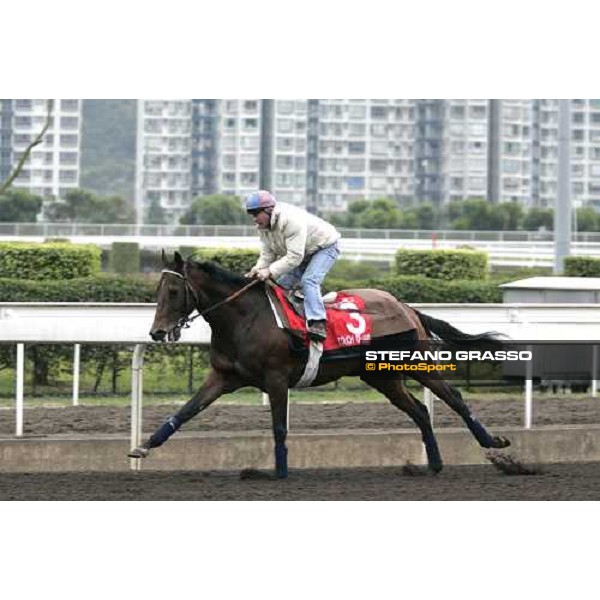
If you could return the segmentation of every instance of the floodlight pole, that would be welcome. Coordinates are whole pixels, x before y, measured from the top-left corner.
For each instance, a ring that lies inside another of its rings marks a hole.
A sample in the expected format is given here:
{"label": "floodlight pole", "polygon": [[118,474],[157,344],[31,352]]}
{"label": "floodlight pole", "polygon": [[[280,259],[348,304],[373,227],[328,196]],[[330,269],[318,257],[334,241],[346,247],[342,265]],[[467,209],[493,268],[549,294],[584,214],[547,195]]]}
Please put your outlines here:
{"label": "floodlight pole", "polygon": [[558,185],[554,219],[554,234],[555,238],[554,247],[555,252],[554,275],[562,274],[564,270],[564,258],[570,255],[570,246],[572,231],[571,179],[570,149],[571,127],[571,100],[562,98],[558,102]]}

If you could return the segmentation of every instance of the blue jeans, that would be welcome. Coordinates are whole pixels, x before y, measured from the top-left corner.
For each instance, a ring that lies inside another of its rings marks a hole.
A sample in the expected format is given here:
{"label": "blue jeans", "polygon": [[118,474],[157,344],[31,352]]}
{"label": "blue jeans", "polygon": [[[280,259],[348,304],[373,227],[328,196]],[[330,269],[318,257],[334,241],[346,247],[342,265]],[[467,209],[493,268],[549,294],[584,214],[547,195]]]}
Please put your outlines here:
{"label": "blue jeans", "polygon": [[306,320],[326,320],[326,313],[321,294],[321,283],[340,255],[340,251],[337,242],[316,252],[299,266],[278,278],[277,283],[283,287],[290,289],[299,286],[304,294],[304,303]]}

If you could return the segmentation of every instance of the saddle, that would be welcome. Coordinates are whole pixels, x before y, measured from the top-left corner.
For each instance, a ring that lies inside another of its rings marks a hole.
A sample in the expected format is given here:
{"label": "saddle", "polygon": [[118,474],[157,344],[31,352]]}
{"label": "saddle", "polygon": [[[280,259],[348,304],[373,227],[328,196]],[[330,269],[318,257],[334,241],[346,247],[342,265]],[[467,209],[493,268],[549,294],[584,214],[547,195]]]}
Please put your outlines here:
{"label": "saddle", "polygon": [[[373,339],[407,332],[415,329],[414,317],[409,313],[409,309],[390,294],[384,291],[371,289],[357,289],[332,292],[324,297],[327,316],[327,337],[323,343],[323,349],[325,353],[347,348],[370,344]],[[287,331],[305,347],[309,347],[302,297],[297,295],[294,291],[286,290],[274,284],[266,286],[267,294],[278,326]]]}

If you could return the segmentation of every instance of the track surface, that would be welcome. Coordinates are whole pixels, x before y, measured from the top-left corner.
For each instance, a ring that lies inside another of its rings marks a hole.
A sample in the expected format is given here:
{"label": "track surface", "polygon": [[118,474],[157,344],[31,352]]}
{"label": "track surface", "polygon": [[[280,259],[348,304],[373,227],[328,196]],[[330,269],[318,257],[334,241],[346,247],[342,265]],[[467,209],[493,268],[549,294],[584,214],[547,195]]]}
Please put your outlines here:
{"label": "track surface", "polygon": [[0,500],[264,500],[596,500],[600,499],[600,463],[570,465],[546,465],[541,475],[509,476],[500,473],[493,465],[471,466],[448,466],[440,475],[418,477],[404,475],[401,468],[386,468],[292,471],[289,480],[241,480],[238,473],[170,472],[112,473],[0,474]]}
{"label": "track surface", "polygon": [[[387,402],[377,403],[316,404],[292,404],[290,408],[290,427],[293,431],[302,432],[326,429],[411,429],[416,427],[408,417]],[[48,435],[70,433],[130,433],[130,409],[126,407],[91,406],[63,408],[25,408],[24,431],[26,435]],[[183,429],[187,431],[243,431],[258,430],[269,431],[271,426],[270,409],[264,406],[221,405],[217,402],[205,412],[188,422]],[[592,398],[574,398],[565,395],[536,399],[534,403],[534,426],[574,424],[600,424],[600,400]],[[484,425],[491,427],[522,426],[524,421],[523,398],[510,399],[501,398],[469,401],[469,406]],[[144,431],[150,433],[168,416],[176,411],[177,407],[164,405],[144,407],[143,412]],[[440,401],[436,401],[434,407],[434,427],[464,427],[461,419]],[[0,435],[12,435],[15,430],[15,414],[13,409],[0,410]]]}
{"label": "track surface", "polygon": [[[242,480],[239,473],[207,472],[77,473],[0,473],[0,500],[596,500],[600,499],[600,463],[543,465],[541,474],[508,476],[498,471],[493,465],[473,466],[447,466],[439,476],[409,476],[400,468],[383,468],[292,471],[287,481],[263,479]],[[367,404],[291,405],[291,428],[296,432],[326,429],[409,429],[415,425],[390,404]],[[32,437],[62,433],[129,433],[129,409],[114,407],[78,407],[74,408],[34,408],[25,410],[25,434]],[[185,425],[186,431],[234,431],[267,430],[271,427],[268,407],[217,405]],[[534,425],[586,424],[600,423],[600,401],[590,398],[578,399],[562,396],[536,400],[534,407]],[[481,421],[491,428],[501,426],[521,426],[523,421],[523,401],[519,398],[468,402]],[[144,430],[149,432],[177,409],[171,405],[144,408]],[[435,402],[435,427],[462,427],[461,421],[440,402]],[[14,431],[14,410],[0,410],[0,435],[11,436]]]}

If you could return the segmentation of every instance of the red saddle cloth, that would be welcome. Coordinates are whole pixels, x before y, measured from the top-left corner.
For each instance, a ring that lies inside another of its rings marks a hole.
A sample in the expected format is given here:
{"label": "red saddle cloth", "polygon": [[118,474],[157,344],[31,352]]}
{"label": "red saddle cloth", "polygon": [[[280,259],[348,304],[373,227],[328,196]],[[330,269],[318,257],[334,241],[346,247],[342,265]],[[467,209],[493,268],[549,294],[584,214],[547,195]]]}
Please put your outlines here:
{"label": "red saddle cloth", "polygon": [[[323,344],[323,351],[330,351],[360,345],[371,341],[373,326],[373,320],[371,315],[363,312],[365,308],[365,300],[357,295],[338,292],[335,302],[326,304],[327,322],[326,329],[327,337]],[[283,322],[284,327],[302,339],[308,347],[309,343],[305,319],[296,312],[290,304],[283,289],[277,285],[270,288],[274,293],[280,306],[279,316]]]}

